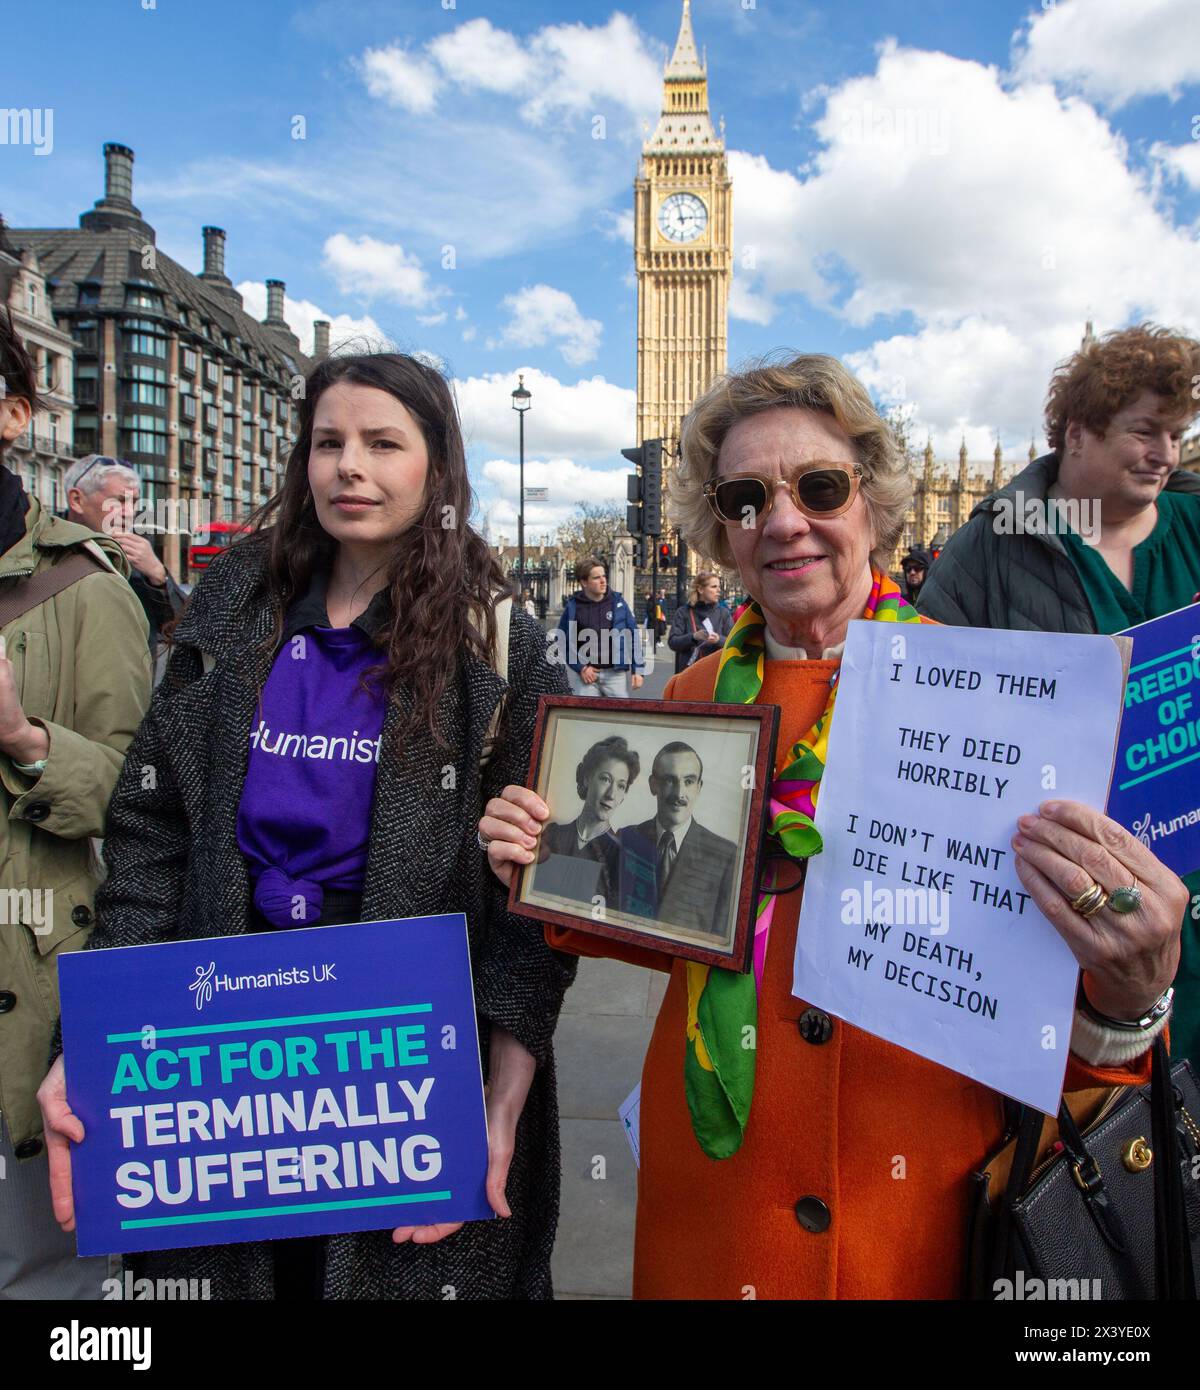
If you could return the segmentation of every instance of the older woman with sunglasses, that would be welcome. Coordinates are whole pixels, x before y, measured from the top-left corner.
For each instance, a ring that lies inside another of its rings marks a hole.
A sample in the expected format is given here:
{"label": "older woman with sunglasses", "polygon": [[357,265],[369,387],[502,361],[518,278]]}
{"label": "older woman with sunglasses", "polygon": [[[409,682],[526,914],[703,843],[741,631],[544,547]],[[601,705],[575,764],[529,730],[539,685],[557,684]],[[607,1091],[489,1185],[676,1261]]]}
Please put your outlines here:
{"label": "older woman with sunglasses", "polygon": [[[998,1145],[1004,1128],[1001,1098],[983,1086],[826,1015],[790,993],[801,890],[803,863],[780,856],[769,871],[771,925],[752,972],[740,976],[550,927],[551,944],[583,954],[606,954],[671,972],[646,1060],[641,1091],[641,1148],[634,1295],[641,1298],[951,1298],[964,1294],[969,1176]],[[831,357],[803,356],[722,378],[696,402],[681,431],[683,460],[674,492],[675,516],[692,548],[736,570],[754,601],[742,612],[722,653],[701,660],[667,685],[666,698],[771,703],[782,707],[773,799],[811,815],[838,661],[850,620],[921,621],[883,569],[899,535],[909,497],[907,470],[862,385]],[[1075,1090],[1145,1079],[1149,1042],[1163,1020],[1133,1034],[1104,1023],[1151,1013],[1173,975],[1182,905],[1178,881],[1113,822],[1085,806],[1059,801],[1020,819],[1013,843],[1023,885],[1071,947],[1085,972],[1073,1038],[1065,1086]],[[487,805],[481,825],[493,871],[507,880],[515,863],[529,863],[547,809],[530,790],[511,786]],[[1105,906],[1087,919],[1070,905],[1102,862],[1115,883],[1137,875],[1145,893],[1142,913],[1121,918]]]}

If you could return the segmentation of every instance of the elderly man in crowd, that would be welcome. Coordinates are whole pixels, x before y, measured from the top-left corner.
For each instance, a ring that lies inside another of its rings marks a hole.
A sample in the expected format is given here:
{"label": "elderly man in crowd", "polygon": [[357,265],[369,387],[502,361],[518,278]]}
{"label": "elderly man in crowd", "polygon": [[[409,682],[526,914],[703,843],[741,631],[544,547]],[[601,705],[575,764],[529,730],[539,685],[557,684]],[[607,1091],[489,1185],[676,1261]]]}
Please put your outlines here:
{"label": "elderly man in crowd", "polygon": [[133,529],[141,494],[141,480],[135,468],[123,461],[101,455],[90,455],[75,462],[63,477],[67,500],[67,520],[112,537],[123,552],[131,568],[130,582],[148,620],[150,648],[155,651],[161,627],[182,610],[186,597],[155,552],[147,537]]}

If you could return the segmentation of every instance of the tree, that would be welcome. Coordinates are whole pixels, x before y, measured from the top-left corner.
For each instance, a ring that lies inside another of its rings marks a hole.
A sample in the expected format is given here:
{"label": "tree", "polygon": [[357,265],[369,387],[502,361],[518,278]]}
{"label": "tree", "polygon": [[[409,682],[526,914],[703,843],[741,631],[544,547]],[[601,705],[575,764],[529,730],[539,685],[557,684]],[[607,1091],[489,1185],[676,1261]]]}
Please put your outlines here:
{"label": "tree", "polygon": [[557,543],[566,561],[572,566],[590,554],[610,561],[617,539],[626,534],[624,509],[614,503],[579,502],[575,515],[558,527]]}

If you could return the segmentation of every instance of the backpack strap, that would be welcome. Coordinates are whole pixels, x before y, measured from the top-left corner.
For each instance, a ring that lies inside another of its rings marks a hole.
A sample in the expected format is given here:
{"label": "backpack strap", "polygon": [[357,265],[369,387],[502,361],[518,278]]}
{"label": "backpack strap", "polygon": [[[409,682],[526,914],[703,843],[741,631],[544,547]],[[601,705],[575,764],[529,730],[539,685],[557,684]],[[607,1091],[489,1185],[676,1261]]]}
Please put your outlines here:
{"label": "backpack strap", "polygon": [[[494,612],[496,627],[496,641],[493,668],[503,679],[507,679],[510,629],[513,606],[512,595],[507,595],[495,601]],[[505,703],[505,696],[502,696],[494,712],[484,739],[483,750],[480,761],[481,768],[486,767],[494,753],[496,738]]]}
{"label": "backpack strap", "polygon": [[68,555],[53,565],[29,577],[13,580],[0,590],[0,628],[5,627],[23,615],[94,572],[102,572],[105,567],[85,550],[73,550]]}

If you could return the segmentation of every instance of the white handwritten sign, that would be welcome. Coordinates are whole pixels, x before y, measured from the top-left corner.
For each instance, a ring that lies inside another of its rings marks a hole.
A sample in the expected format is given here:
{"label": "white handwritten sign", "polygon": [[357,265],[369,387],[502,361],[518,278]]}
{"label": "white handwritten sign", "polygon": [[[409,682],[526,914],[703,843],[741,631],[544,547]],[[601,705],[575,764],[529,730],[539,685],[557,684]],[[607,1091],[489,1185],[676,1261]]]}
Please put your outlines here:
{"label": "white handwritten sign", "polygon": [[867,1031],[1051,1114],[1058,1106],[1069,1048],[1078,964],[1016,876],[1011,845],[1017,818],[1053,797],[1104,807],[1121,707],[1122,659],[1116,642],[1106,637],[857,622],[849,628],[816,820],[825,847],[809,864],[797,939],[792,993]]}

